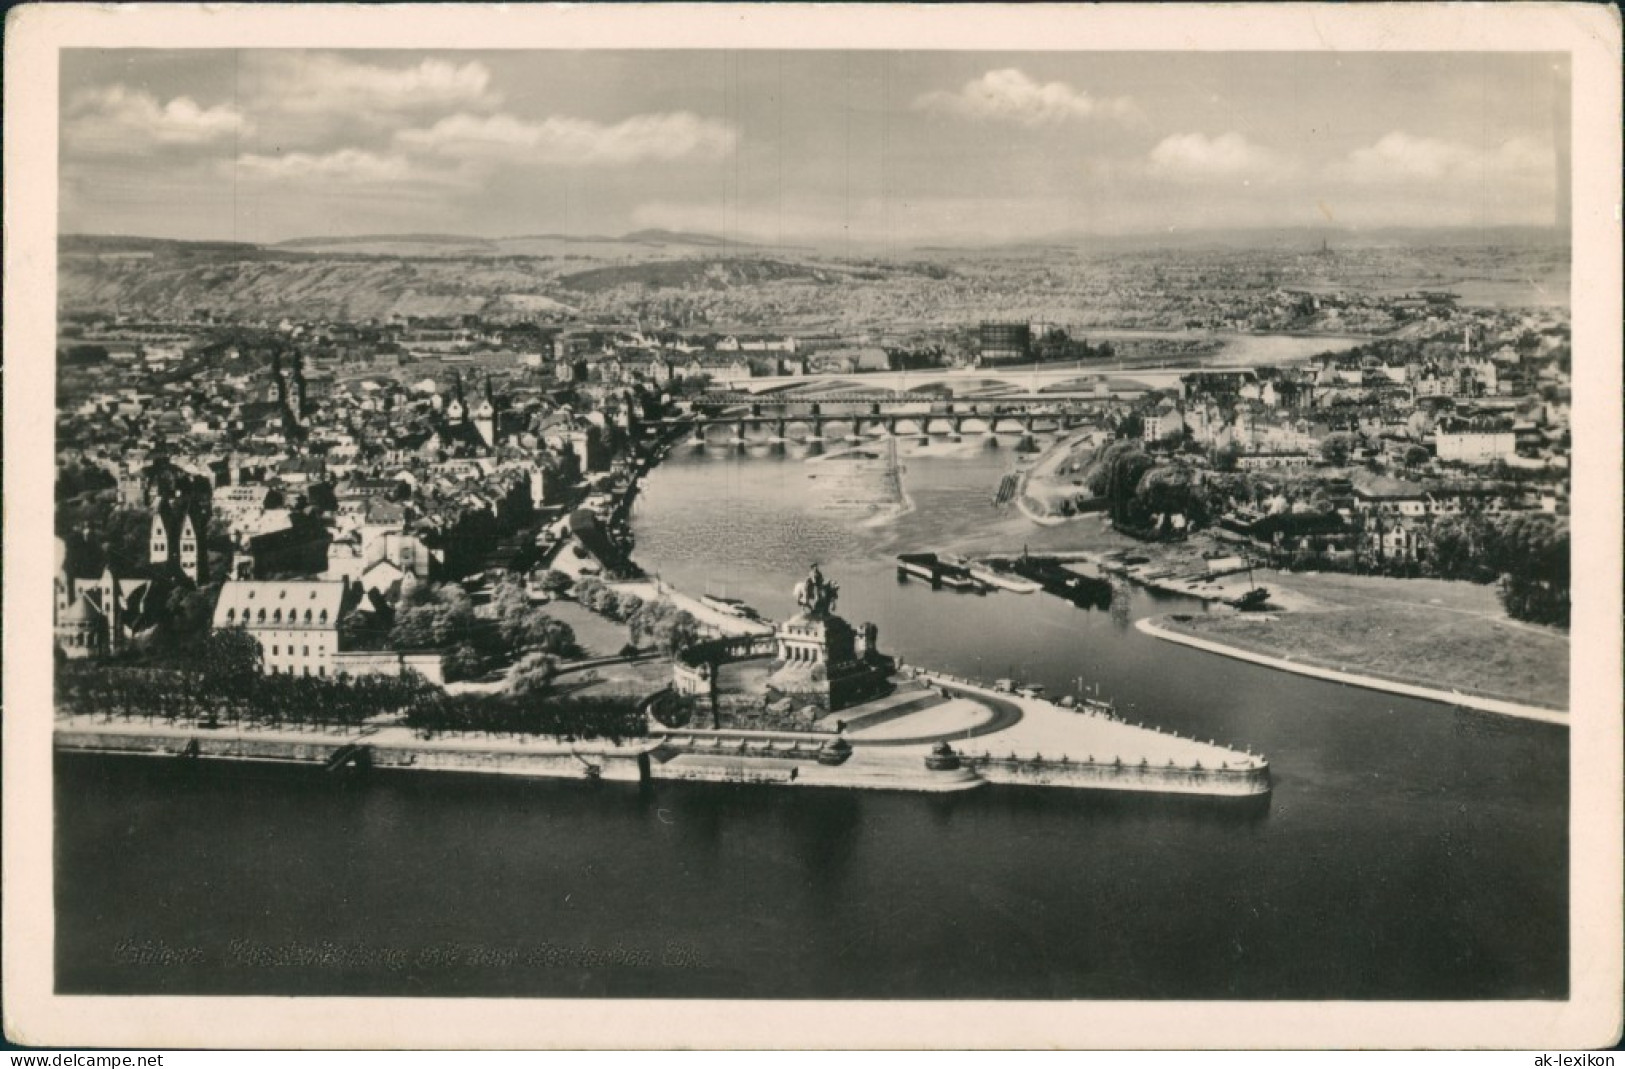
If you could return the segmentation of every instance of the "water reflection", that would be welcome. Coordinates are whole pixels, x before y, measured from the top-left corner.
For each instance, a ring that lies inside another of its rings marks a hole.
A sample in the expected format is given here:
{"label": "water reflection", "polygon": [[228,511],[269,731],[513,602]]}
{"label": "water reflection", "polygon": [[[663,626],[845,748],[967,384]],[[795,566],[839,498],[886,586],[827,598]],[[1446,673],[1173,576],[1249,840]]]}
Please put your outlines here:
{"label": "water reflection", "polygon": [[[1567,734],[1559,727],[1501,719],[1269,671],[1153,640],[1125,624],[1149,612],[1198,611],[1197,603],[1118,589],[1110,613],[1082,612],[1057,597],[997,592],[970,598],[896,581],[892,556],[907,549],[1062,550],[1075,528],[1040,528],[988,506],[1011,454],[973,445],[956,454],[905,459],[913,513],[875,526],[811,506],[794,450],[750,456],[719,445],[675,454],[651,476],[633,512],[640,561],[682,589],[739,596],[773,618],[793,612],[790,588],[812,558],[842,584],[842,615],[879,624],[882,646],[912,662],[985,678],[1018,674],[1058,695],[1096,686],[1129,719],[1269,754],[1277,786],[1271,799],[1231,800],[993,787],[944,796],[661,783],[647,786],[378,771],[351,785],[306,770],[94,757],[56,759],[56,960],[59,991],[797,998],[1562,998],[1567,990]],[[370,944],[677,948],[704,967],[638,969],[595,966],[421,970],[244,969],[226,966],[225,948],[242,939]],[[208,962],[186,970],[133,970],[112,964],[109,948],[132,936],[205,949]]]}
{"label": "water reflection", "polygon": [[1096,820],[1163,825],[1173,822],[1189,826],[1242,827],[1260,824],[1270,817],[1271,795],[1223,798],[1189,795],[1143,793],[1127,791],[1056,791],[1000,786],[993,786],[978,793],[976,805],[996,808],[1015,815],[1043,813],[1064,820]]}

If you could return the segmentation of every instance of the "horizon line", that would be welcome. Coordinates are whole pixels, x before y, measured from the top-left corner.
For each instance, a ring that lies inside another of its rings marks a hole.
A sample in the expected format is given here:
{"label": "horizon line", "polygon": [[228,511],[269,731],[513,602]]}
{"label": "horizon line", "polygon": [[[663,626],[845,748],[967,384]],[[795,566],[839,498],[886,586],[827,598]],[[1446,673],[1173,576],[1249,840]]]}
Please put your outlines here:
{"label": "horizon line", "polygon": [[300,243],[383,241],[472,241],[491,242],[552,239],[561,241],[641,244],[637,235],[669,235],[671,244],[685,244],[682,238],[701,239],[693,243],[769,249],[842,245],[864,247],[886,245],[899,249],[974,248],[1067,244],[1090,240],[1119,240],[1284,233],[1324,236],[1373,236],[1391,233],[1451,233],[1516,231],[1557,235],[1572,243],[1572,228],[1549,223],[1501,223],[1485,225],[1459,224],[1428,225],[1390,224],[1375,226],[1292,224],[1253,226],[1178,227],[1116,231],[1071,231],[1000,238],[925,237],[905,242],[890,241],[884,237],[855,241],[849,237],[774,239],[734,237],[703,231],[676,230],[668,228],[640,228],[618,234],[550,232],[489,234],[430,231],[300,235],[270,240],[252,240],[234,236],[184,237],[152,233],[79,230],[59,231],[56,239],[113,239],[190,244],[226,244],[268,249]]}

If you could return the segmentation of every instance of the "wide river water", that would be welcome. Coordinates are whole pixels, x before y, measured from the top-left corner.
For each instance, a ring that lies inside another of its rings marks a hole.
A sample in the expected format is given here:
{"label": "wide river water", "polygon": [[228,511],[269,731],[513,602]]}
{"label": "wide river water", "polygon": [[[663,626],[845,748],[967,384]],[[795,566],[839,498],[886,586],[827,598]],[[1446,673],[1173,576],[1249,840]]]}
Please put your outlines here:
{"label": "wide river water", "polygon": [[1038,527],[989,503],[1013,457],[1007,447],[902,456],[911,512],[877,519],[820,494],[804,449],[681,447],[649,477],[633,513],[639,562],[682,589],[741,597],[772,617],[791,611],[791,586],[813,560],[841,585],[839,613],[879,624],[881,646],[909,661],[985,678],[1016,676],[1062,692],[1098,685],[1128,717],[1269,755],[1276,787],[1266,805],[993,787],[953,797],[679,784],[623,785],[399,774],[344,785],[307,771],[223,766],[187,774],[155,759],[62,756],[57,759],[57,981],[60,992],[707,997],[1470,999],[1563,997],[1568,990],[1567,731],[1291,676],[1157,641],[1131,627],[1146,613],[1201,610],[1192,602],[1125,593],[1111,611],[1085,611],[1043,594],[960,595],[897,581],[890,556],[905,549],[1065,549],[1076,530]]}

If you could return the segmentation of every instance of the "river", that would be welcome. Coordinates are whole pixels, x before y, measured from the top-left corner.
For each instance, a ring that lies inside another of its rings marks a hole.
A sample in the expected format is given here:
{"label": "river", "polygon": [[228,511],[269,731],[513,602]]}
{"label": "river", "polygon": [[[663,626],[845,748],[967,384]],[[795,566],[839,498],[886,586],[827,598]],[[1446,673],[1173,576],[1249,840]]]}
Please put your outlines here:
{"label": "river", "polygon": [[1011,452],[975,446],[902,457],[909,510],[891,519],[866,518],[809,494],[804,449],[681,447],[648,478],[632,514],[639,561],[682,589],[741,597],[773,617],[791,611],[791,586],[813,560],[841,585],[839,613],[879,624],[881,646],[908,661],[988,678],[1014,675],[1060,692],[1097,685],[1130,718],[1268,754],[1276,788],[1267,805],[996,788],[951,797],[677,784],[627,786],[382,773],[358,784],[333,783],[310,771],[225,767],[187,773],[151,759],[62,756],[57,759],[57,985],[63,993],[365,994],[822,998],[1104,998],[1418,999],[1561,998],[1568,992],[1567,731],[1291,676],[1156,641],[1130,626],[1139,615],[1200,607],[1135,591],[1110,611],[1086,611],[1042,594],[961,595],[898,582],[889,557],[902,549],[1065,549],[1075,528],[1039,528],[988,505]]}

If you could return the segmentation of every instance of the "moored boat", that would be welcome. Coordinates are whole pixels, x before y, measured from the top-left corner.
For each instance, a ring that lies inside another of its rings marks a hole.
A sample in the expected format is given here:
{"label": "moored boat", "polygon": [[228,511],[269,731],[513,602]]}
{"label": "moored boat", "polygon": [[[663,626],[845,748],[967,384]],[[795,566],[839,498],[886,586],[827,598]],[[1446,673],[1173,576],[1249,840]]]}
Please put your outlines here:
{"label": "moored boat", "polygon": [[1037,592],[1043,588],[1040,584],[1013,574],[1000,572],[982,563],[973,563],[968,567],[972,576],[992,586],[1022,594],[1029,594]]}
{"label": "moored boat", "polygon": [[944,587],[984,594],[988,585],[972,575],[969,568],[961,564],[953,563],[952,558],[941,557],[934,553],[905,553],[897,556],[899,576],[910,575],[928,580],[935,587]]}

